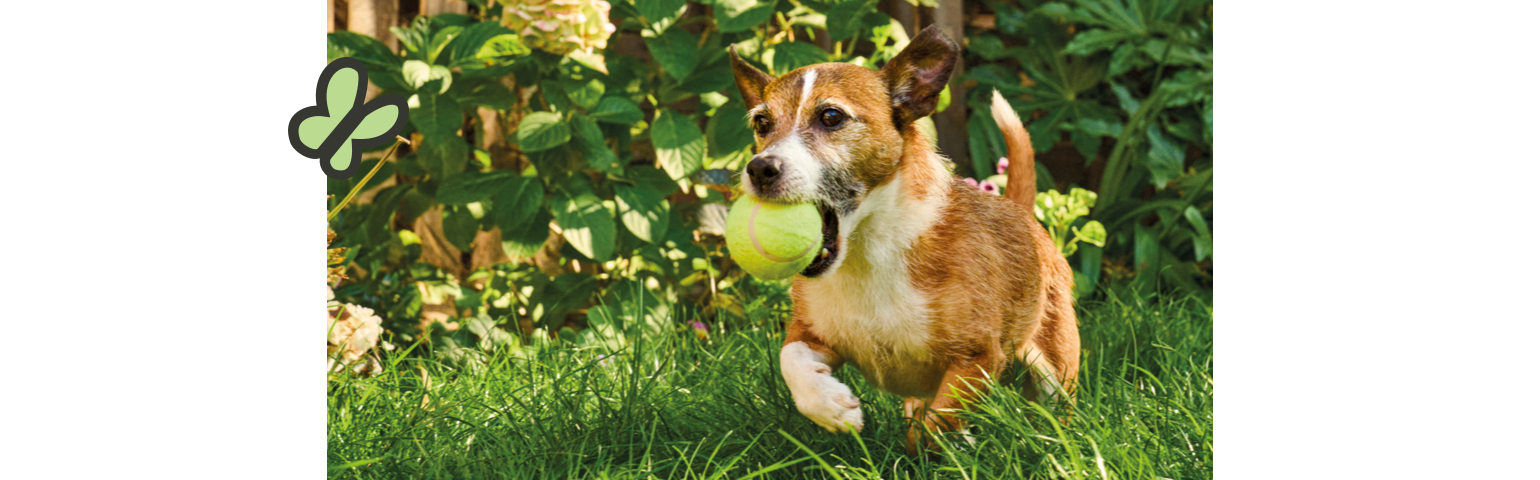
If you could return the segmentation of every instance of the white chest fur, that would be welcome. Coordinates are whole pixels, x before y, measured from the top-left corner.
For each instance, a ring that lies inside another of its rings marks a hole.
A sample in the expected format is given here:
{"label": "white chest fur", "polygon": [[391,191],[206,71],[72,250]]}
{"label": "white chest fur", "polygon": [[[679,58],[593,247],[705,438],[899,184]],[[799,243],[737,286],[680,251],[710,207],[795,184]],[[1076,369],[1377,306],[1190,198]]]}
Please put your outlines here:
{"label": "white chest fur", "polygon": [[917,198],[904,192],[902,177],[871,191],[855,212],[841,219],[841,234],[847,250],[828,276],[807,280],[803,300],[809,303],[810,329],[832,347],[854,362],[878,385],[886,384],[885,377],[904,374],[905,366],[919,366],[931,363],[930,334],[932,317],[926,296],[911,284],[906,254],[918,237],[938,221],[944,197]]}

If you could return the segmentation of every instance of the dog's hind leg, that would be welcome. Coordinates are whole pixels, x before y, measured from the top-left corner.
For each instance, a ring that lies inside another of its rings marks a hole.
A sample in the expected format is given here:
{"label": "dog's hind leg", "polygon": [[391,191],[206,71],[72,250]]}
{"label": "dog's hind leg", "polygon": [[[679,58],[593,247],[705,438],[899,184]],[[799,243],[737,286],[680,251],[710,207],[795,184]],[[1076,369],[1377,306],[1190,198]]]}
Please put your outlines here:
{"label": "dog's hind leg", "polygon": [[1040,349],[1028,346],[1020,354],[1019,359],[1031,378],[1023,387],[1023,396],[1027,399],[1048,406],[1067,399],[1068,395],[1059,379],[1059,374],[1057,370]]}
{"label": "dog's hind leg", "polygon": [[[930,432],[954,432],[963,430],[966,426],[958,414],[968,404],[987,394],[989,387],[989,377],[997,373],[1002,355],[987,352],[970,357],[954,361],[948,368],[937,394],[924,411],[916,410],[913,414],[923,419],[912,423],[909,429],[905,447],[922,443],[932,451],[941,451]],[[906,412],[910,405],[906,400]],[[905,448],[912,453],[913,449]]]}

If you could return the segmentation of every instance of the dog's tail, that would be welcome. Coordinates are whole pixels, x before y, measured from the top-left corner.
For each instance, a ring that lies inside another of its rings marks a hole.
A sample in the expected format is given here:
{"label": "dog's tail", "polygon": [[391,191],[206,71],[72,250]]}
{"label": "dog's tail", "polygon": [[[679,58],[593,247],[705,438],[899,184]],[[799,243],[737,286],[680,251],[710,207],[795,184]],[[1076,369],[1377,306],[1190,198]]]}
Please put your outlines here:
{"label": "dog's tail", "polygon": [[1007,169],[1007,185],[1004,196],[1032,212],[1035,208],[1036,178],[1035,156],[1029,135],[1017,114],[996,89],[994,90],[991,105],[991,114],[1004,135],[1007,146],[1009,165]]}

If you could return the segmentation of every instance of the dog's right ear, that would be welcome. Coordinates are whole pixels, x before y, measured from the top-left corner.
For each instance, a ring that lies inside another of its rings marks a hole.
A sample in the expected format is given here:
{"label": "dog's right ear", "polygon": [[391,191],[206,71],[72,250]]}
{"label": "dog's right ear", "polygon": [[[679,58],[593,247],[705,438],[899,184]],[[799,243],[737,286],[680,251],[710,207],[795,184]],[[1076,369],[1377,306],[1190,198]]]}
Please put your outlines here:
{"label": "dog's right ear", "polygon": [[759,70],[742,59],[737,55],[734,47],[730,46],[729,53],[736,83],[748,109],[763,103],[763,90],[774,78]]}
{"label": "dog's right ear", "polygon": [[881,74],[887,82],[892,96],[893,118],[895,127],[900,129],[918,119],[933,114],[939,101],[939,95],[947,85],[961,52],[959,46],[943,34],[938,26],[932,25],[922,30],[901,52],[881,68]]}

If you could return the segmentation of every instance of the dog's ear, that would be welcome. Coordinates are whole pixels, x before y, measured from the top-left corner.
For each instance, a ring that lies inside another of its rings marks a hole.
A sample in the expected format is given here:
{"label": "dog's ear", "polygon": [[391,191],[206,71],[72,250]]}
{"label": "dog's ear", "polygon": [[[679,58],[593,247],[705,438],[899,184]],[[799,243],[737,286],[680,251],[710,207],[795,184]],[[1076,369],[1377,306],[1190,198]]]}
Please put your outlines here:
{"label": "dog's ear", "polygon": [[923,30],[896,56],[882,67],[880,74],[887,83],[891,96],[895,128],[901,129],[908,124],[933,113],[942,91],[947,85],[960,54],[959,46],[944,35],[937,26],[931,25]]}
{"label": "dog's ear", "polygon": [[763,103],[763,90],[774,78],[759,70],[742,59],[736,53],[735,48],[730,46],[729,53],[736,83],[747,107],[752,108]]}

